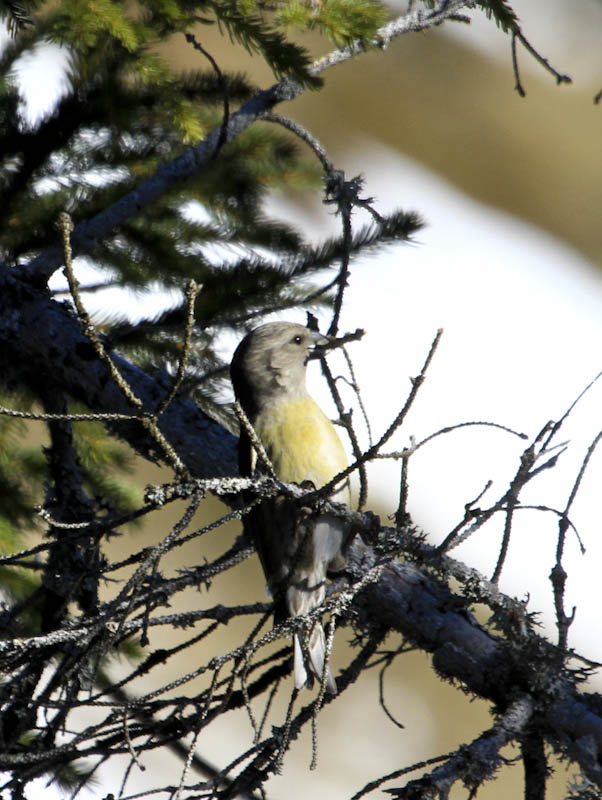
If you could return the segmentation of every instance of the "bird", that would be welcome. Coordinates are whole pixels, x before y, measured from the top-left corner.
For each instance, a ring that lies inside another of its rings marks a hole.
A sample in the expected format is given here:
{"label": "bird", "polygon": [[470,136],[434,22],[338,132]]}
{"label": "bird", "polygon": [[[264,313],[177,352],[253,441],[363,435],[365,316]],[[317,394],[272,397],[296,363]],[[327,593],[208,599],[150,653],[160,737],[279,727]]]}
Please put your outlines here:
{"label": "bird", "polygon": [[[230,372],[235,396],[267,455],[277,478],[281,481],[319,489],[344,470],[348,464],[346,452],[333,424],[308,392],[306,386],[306,366],[315,348],[329,343],[328,338],[299,324],[290,322],[270,322],[255,328],[242,339],[232,358]],[[345,551],[349,538],[349,526],[345,521],[331,513],[313,514],[283,497],[265,499],[245,516],[244,527],[255,543],[274,604],[274,622],[308,614],[323,603],[328,570],[339,570],[345,565]],[[293,637],[295,687],[299,689],[312,686],[314,675],[320,681],[325,674],[326,690],[336,695],[337,686],[329,666],[325,668],[325,639],[322,624],[318,619],[311,627]],[[241,475],[248,476],[266,471],[243,424],[239,441],[239,467]],[[349,506],[351,501],[349,483],[346,479],[329,498]]]}

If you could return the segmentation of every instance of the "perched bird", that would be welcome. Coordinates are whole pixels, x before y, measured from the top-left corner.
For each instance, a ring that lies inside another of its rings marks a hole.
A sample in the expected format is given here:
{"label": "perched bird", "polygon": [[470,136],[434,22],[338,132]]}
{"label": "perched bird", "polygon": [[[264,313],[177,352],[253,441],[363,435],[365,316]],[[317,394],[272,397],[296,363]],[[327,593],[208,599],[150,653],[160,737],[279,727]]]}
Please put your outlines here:
{"label": "perched bird", "polygon": [[[316,488],[320,488],[345,469],[347,462],[345,451],[332,423],[308,393],[306,387],[306,365],[315,346],[328,343],[327,338],[296,323],[276,322],[262,325],[247,335],[238,346],[231,364],[231,377],[236,397],[264,448],[278,478],[284,482],[303,484],[309,481]],[[321,605],[325,596],[326,570],[342,568],[345,562],[343,548],[348,537],[348,529],[343,520],[331,514],[313,514],[284,498],[265,499],[245,516],[245,527],[254,539],[274,603],[276,624],[289,616],[305,615]],[[296,689],[312,685],[312,673],[321,680],[324,668],[325,652],[324,630],[317,620],[305,636],[296,633],[294,640],[294,673]],[[240,435],[239,460],[241,475],[249,476],[263,468],[245,428]],[[350,505],[349,484],[345,482],[330,499]],[[329,668],[326,673],[327,689],[333,694],[338,690]]]}

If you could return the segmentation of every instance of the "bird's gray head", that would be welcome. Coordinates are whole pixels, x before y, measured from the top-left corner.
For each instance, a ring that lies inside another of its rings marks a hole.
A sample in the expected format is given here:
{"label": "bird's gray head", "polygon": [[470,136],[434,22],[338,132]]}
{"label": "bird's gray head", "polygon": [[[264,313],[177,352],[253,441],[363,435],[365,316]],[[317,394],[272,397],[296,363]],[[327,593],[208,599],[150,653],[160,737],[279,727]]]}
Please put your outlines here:
{"label": "bird's gray head", "polygon": [[242,340],[234,354],[231,364],[231,376],[236,396],[247,414],[253,416],[265,401],[284,395],[300,395],[306,392],[305,384],[306,364],[312,352],[317,345],[324,345],[329,341],[326,337],[299,324],[287,322],[275,322],[262,325],[251,332]]}

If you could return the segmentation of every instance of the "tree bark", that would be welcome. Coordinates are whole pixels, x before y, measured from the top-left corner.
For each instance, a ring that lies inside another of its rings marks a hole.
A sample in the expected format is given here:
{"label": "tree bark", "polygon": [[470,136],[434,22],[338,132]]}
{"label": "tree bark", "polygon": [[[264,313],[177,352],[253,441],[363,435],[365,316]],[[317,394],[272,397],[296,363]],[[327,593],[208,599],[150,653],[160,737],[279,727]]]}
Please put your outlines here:
{"label": "tree bark", "polygon": [[[571,755],[591,781],[602,788],[602,698],[577,692],[578,681],[563,666],[563,653],[540,637],[529,632],[522,641],[493,635],[476,621],[466,608],[467,603],[424,569],[410,563],[387,563],[378,581],[364,589],[353,601],[362,624],[382,626],[399,632],[433,655],[433,666],[444,679],[461,682],[466,690],[492,702],[501,714],[512,703],[517,691],[534,699],[538,731],[555,748]],[[13,271],[0,280],[0,371],[6,384],[25,384],[32,389],[49,382],[97,412],[131,414],[135,413],[82,332],[78,320],[65,304],[54,301],[45,292],[20,282]],[[202,478],[236,474],[236,438],[187,399],[177,396],[160,418],[160,429],[193,475]],[[149,412],[156,408],[168,390],[168,381],[163,385],[116,353],[111,353],[116,366]],[[139,421],[111,422],[110,426],[136,450],[151,460],[160,460],[162,453]],[[364,549],[358,557],[374,564],[375,555]]]}
{"label": "tree bark", "polygon": [[[16,270],[0,277],[0,372],[5,385],[27,386],[34,391],[42,385],[54,386],[97,413],[136,415],[137,411],[128,401],[82,331],[80,323],[67,304],[52,300],[45,290],[38,290],[19,281]],[[198,477],[237,475],[236,438],[221,425],[209,417],[187,398],[178,395],[159,418],[159,427],[192,474]],[[162,382],[150,376],[117,353],[112,351],[111,356],[120,373],[148,412],[155,410],[169,390],[170,380],[167,375]],[[160,461],[164,455],[140,422],[127,420],[108,423],[111,430],[125,440],[139,453],[153,461]]]}

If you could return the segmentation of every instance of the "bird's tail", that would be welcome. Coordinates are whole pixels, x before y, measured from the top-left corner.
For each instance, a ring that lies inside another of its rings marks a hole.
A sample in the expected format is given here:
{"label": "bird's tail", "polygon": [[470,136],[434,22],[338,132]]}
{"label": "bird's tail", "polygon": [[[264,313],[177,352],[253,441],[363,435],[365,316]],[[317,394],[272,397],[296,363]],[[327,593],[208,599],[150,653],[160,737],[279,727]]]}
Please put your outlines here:
{"label": "bird's tail", "polygon": [[320,622],[315,622],[306,642],[302,641],[302,633],[295,634],[293,638],[294,652],[294,672],[295,688],[299,689],[312,686],[314,675],[320,683],[324,677],[326,684],[326,690],[333,695],[337,693],[337,687],[334,677],[328,664],[324,673],[326,653],[324,630]]}

